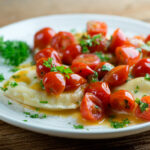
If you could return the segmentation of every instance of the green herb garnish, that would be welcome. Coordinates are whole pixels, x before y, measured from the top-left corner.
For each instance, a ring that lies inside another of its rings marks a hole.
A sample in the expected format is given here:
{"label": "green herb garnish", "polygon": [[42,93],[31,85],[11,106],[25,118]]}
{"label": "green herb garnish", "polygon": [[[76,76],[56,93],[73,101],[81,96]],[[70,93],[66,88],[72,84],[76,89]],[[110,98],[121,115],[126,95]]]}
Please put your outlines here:
{"label": "green herb garnish", "polygon": [[27,45],[28,44],[22,41],[4,41],[2,37],[0,39],[0,54],[5,60],[5,62],[4,63],[8,65],[16,66],[20,65],[23,61],[25,61],[29,55],[30,51],[29,46]]}
{"label": "green herb garnish", "polygon": [[29,120],[24,120],[22,121],[27,122]]}
{"label": "green herb garnish", "polygon": [[49,102],[47,101],[40,101],[40,103],[47,104]]}
{"label": "green herb garnish", "polygon": [[8,103],[8,105],[11,105],[12,104],[9,100]]}
{"label": "green herb garnish", "polygon": [[1,90],[4,91],[4,92],[8,90],[8,88],[0,87]]}
{"label": "green herb garnish", "polygon": [[16,79],[21,77],[18,75],[13,75],[12,78]]}
{"label": "green herb garnish", "polygon": [[0,74],[0,82],[1,82],[6,79],[4,77],[3,74]]}
{"label": "green herb garnish", "polygon": [[149,106],[148,104],[143,102],[138,98],[136,98],[135,101],[139,106],[139,107],[142,113],[143,112],[147,109],[146,108],[150,107]]}
{"label": "green herb garnish", "polygon": [[104,71],[109,71],[113,69],[113,66],[105,64],[106,65],[103,65],[101,70]]}
{"label": "green herb garnish", "polygon": [[41,88],[44,89],[45,89],[44,85],[42,80],[41,79],[40,84]]}
{"label": "green herb garnish", "polygon": [[95,54],[99,57],[102,62],[105,62],[106,60],[106,62],[110,60],[110,58],[103,53],[101,52],[96,52]]}
{"label": "green herb garnish", "polygon": [[146,80],[150,80],[150,75],[148,74],[146,74],[145,77]]}
{"label": "green herb garnish", "polygon": [[79,124],[80,125],[74,125],[72,126],[76,129],[84,129],[84,126]]}
{"label": "green herb garnish", "polygon": [[134,89],[134,93],[138,93],[139,87],[137,84],[135,91]]}
{"label": "green herb garnish", "polygon": [[15,87],[19,84],[16,82],[11,82],[10,85],[10,87],[14,88]]}
{"label": "green herb garnish", "polygon": [[21,69],[18,68],[13,68],[9,70],[12,72],[16,72]]}
{"label": "green herb garnish", "polygon": [[32,114],[29,112],[25,112],[23,113],[27,116],[25,117],[36,118],[43,119],[47,117],[46,114],[39,114],[35,113],[37,114]]}
{"label": "green herb garnish", "polygon": [[92,76],[91,82],[97,82],[98,80],[98,74],[95,70],[94,73]]}

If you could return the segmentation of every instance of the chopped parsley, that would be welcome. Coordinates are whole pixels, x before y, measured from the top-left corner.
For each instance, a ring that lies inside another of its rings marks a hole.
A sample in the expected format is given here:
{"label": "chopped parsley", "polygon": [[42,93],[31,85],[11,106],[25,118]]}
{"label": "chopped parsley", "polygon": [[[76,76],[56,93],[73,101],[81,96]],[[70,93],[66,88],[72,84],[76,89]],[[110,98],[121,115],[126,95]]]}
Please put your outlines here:
{"label": "chopped parsley", "polygon": [[96,52],[95,54],[99,57],[102,62],[105,62],[106,60],[106,62],[110,60],[110,58],[105,54],[101,52]]}
{"label": "chopped parsley", "polygon": [[142,113],[143,112],[147,109],[146,108],[150,107],[149,106],[148,104],[143,102],[138,98],[136,98],[135,101],[139,106],[139,107]]}
{"label": "chopped parsley", "polygon": [[15,67],[15,68],[10,69],[11,72],[16,72],[21,69]]}
{"label": "chopped parsley", "polygon": [[0,82],[1,82],[6,79],[4,77],[3,74],[0,74]]}
{"label": "chopped parsley", "polygon": [[84,129],[84,126],[79,124],[80,125],[74,125],[72,126],[76,129]]}
{"label": "chopped parsley", "polygon": [[147,80],[150,80],[150,75],[147,73],[145,76],[146,81]]}
{"label": "chopped parsley", "polygon": [[41,79],[40,84],[41,88],[44,89],[45,89],[44,85],[42,80]]}
{"label": "chopped parsley", "polygon": [[95,70],[94,73],[92,76],[91,82],[97,82],[98,80],[98,74]]}
{"label": "chopped parsley", "polygon": [[49,102],[47,101],[40,101],[40,103],[47,104]]}
{"label": "chopped parsley", "polygon": [[114,129],[122,128],[126,126],[131,122],[126,118],[127,119],[125,119],[121,121],[113,121],[111,118],[109,121],[111,125],[111,127],[116,128]]}
{"label": "chopped parsley", "polygon": [[12,104],[9,100],[8,103],[8,105],[11,105]]}
{"label": "chopped parsley", "polygon": [[74,28],[69,31],[74,34],[77,32],[76,29],[74,29]]}
{"label": "chopped parsley", "polygon": [[10,85],[10,87],[14,88],[15,87],[19,84],[16,82],[11,82]]}
{"label": "chopped parsley", "polygon": [[28,44],[22,41],[4,41],[2,37],[0,39],[0,54],[5,60],[5,62],[4,63],[8,65],[17,66],[19,65],[28,58],[30,51],[29,46],[27,45]]}
{"label": "chopped parsley", "polygon": [[12,78],[16,79],[21,77],[18,75],[13,75]]}
{"label": "chopped parsley", "polygon": [[134,93],[138,93],[139,87],[137,84],[135,91],[134,89]]}
{"label": "chopped parsley", "polygon": [[22,121],[27,122],[29,120],[24,120]]}
{"label": "chopped parsley", "polygon": [[100,107],[97,105],[95,105],[95,108],[98,109]]}
{"label": "chopped parsley", "polygon": [[113,69],[113,66],[109,65],[110,64],[106,64],[104,65],[103,65],[101,70],[104,71],[109,71]]}
{"label": "chopped parsley", "polygon": [[37,76],[34,76],[34,79],[37,79]]}
{"label": "chopped parsley", "polygon": [[39,111],[41,109],[39,108],[35,108],[36,111]]}
{"label": "chopped parsley", "polygon": [[103,35],[99,34],[97,35],[96,35],[92,37],[88,35],[84,35],[80,40],[80,44],[82,48],[82,53],[89,53],[89,51],[88,47],[93,47],[91,46],[99,45],[101,40],[102,40],[102,36]]}
{"label": "chopped parsley", "polygon": [[0,87],[1,90],[4,91],[4,92],[8,90],[8,88]]}
{"label": "chopped parsley", "polygon": [[47,117],[46,114],[39,114],[35,113],[37,114],[32,114],[29,112],[25,112],[23,113],[27,116],[25,117],[36,118],[43,119]]}

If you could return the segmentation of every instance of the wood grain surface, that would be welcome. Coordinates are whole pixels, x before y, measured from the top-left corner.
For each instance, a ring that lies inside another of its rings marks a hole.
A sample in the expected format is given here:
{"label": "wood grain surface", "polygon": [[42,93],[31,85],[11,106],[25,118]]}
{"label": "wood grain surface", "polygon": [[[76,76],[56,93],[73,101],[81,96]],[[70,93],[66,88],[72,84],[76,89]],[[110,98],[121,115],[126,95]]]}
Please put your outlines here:
{"label": "wood grain surface", "polygon": [[[124,16],[139,19],[145,21],[150,22],[150,0],[0,0],[0,27],[14,22],[29,18],[40,16],[53,14],[76,13],[89,13],[108,14]],[[131,150],[150,150],[150,132],[146,132],[141,134],[120,138],[115,139],[103,140],[77,140],[61,138],[53,137],[45,135],[35,133],[28,131],[12,126],[0,121],[0,150],[73,150],[80,149],[84,150],[89,149],[93,149],[95,150],[100,149]]]}

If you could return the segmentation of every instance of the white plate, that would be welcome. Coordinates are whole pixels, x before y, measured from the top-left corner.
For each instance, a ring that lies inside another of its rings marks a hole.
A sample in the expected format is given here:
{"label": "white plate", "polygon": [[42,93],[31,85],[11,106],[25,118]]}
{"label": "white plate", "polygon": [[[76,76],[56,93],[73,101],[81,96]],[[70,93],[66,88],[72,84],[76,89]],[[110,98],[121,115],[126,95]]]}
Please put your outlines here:
{"label": "white plate", "polygon": [[[20,105],[8,105],[8,101],[1,96],[0,100],[0,119],[8,123],[19,127],[37,132],[56,136],[74,138],[97,139],[112,138],[124,136],[139,133],[150,129],[150,123],[146,123],[130,126],[125,128],[117,129],[109,128],[105,126],[99,125],[101,126],[95,126],[85,127],[85,129],[74,129],[72,125],[76,123],[75,119],[70,118],[66,118],[56,117],[51,116],[45,119],[36,119],[26,118],[24,114],[23,115],[24,108],[20,107]],[[120,27],[128,36],[141,34],[146,35],[150,32],[150,25],[146,23],[132,19],[114,16],[103,15],[87,14],[77,14],[73,15],[57,15],[41,17],[36,18],[23,21],[9,25],[0,29],[0,36],[4,36],[5,41],[6,39],[15,40],[23,40],[27,42],[31,47],[33,43],[33,36],[35,32],[43,27],[47,27],[48,26],[53,28],[57,31],[64,30],[68,31],[75,28],[77,31],[81,31],[85,30],[86,26],[86,22],[89,20],[98,20],[103,21],[107,23],[109,27],[109,34],[111,34],[116,28]],[[0,68],[0,73],[3,72],[8,78],[10,75],[10,71],[8,74],[8,70],[6,66],[2,65]],[[24,122],[25,119],[28,119],[28,122]],[[69,121],[71,124],[68,124]]]}

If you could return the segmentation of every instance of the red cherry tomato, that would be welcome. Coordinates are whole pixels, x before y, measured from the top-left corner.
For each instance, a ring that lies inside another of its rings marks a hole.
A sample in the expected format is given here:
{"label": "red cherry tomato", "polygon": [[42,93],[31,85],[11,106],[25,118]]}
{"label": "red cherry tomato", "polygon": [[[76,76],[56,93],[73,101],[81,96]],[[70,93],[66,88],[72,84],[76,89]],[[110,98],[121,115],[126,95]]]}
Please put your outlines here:
{"label": "red cherry tomato", "polygon": [[144,109],[146,110],[142,112],[138,104],[138,106],[137,106],[135,111],[135,115],[139,118],[150,121],[150,96],[144,96],[141,100],[143,103],[147,103],[148,104],[148,108]]}
{"label": "red cherry tomato", "polygon": [[150,34],[146,37],[145,42],[146,43],[150,41]]}
{"label": "red cherry tomato", "polygon": [[118,66],[114,68],[110,71],[107,73],[106,74],[103,79],[103,81],[107,82],[110,86],[115,87],[113,86],[118,86],[126,82],[126,81],[128,77],[129,70],[129,66],[127,65],[121,65],[119,66]]}
{"label": "red cherry tomato", "polygon": [[127,46],[123,45],[125,46],[117,47],[115,52],[116,56],[116,58],[119,64],[126,64],[130,66],[131,66],[137,62],[140,58],[140,54],[138,50],[135,50],[137,49],[131,46]]}
{"label": "red cherry tomato", "polygon": [[88,22],[87,23],[87,33],[92,36],[98,34],[102,34],[104,37],[107,33],[107,28],[108,28],[106,23],[105,22],[95,21],[90,21]]}
{"label": "red cherry tomato", "polygon": [[112,39],[108,49],[109,49],[110,52],[114,53],[116,48],[125,44],[126,40],[126,38],[123,32],[122,32],[119,28],[115,30],[112,36]]}
{"label": "red cherry tomato", "polygon": [[99,64],[100,60],[99,57],[93,54],[82,54],[78,56],[73,60],[72,64],[79,62],[82,63],[87,64],[91,69],[95,69],[95,67]]}
{"label": "red cherry tomato", "polygon": [[[93,42],[92,46],[90,46],[87,48],[91,51],[90,52],[94,53],[92,52],[97,52],[101,51],[105,53],[106,51],[107,53],[107,44],[108,46],[107,41],[105,38],[102,38],[102,40],[99,39],[97,40],[97,44],[94,44]],[[99,44],[98,45],[98,43],[99,43]]]}
{"label": "red cherry tomato", "polygon": [[97,81],[99,82],[94,82],[89,84],[88,89],[87,87],[86,92],[92,93],[96,96],[102,101],[104,106],[105,106],[105,109],[108,105],[109,101],[111,92],[109,88],[107,83],[105,82],[101,82]]}
{"label": "red cherry tomato", "polygon": [[75,90],[76,89],[81,85],[87,82],[86,79],[85,79],[79,75],[77,74],[68,74],[69,78],[66,77],[66,86],[65,90]]}
{"label": "red cherry tomato", "polygon": [[36,70],[38,77],[43,78],[43,77],[46,73],[50,72],[50,68],[47,67],[43,65],[44,61],[47,61],[47,58],[42,58],[38,60],[36,66]]}
{"label": "red cherry tomato", "polygon": [[111,93],[110,100],[110,104],[111,108],[121,111],[132,112],[135,106],[135,103],[133,95],[129,92],[125,90],[121,90],[117,91],[112,94]]}
{"label": "red cherry tomato", "polygon": [[43,79],[43,83],[47,93],[54,94],[54,95],[58,95],[62,93],[64,91],[66,83],[64,75],[60,73],[56,72],[50,72],[46,74]]}
{"label": "red cherry tomato", "polygon": [[51,40],[54,35],[55,35],[55,31],[51,28],[47,27],[48,28],[44,28],[37,32],[34,37],[34,48],[44,49],[45,48],[50,45]]}
{"label": "red cherry tomato", "polygon": [[54,62],[62,63],[61,62],[61,60],[57,52],[52,48],[46,48],[42,50],[41,50],[37,53],[36,53],[34,57],[35,61],[37,61],[41,58],[53,58]]}
{"label": "red cherry tomato", "polygon": [[63,55],[63,51],[69,46],[75,43],[75,39],[73,35],[71,34],[73,33],[67,32],[59,32],[52,38],[51,42],[51,46],[59,52],[61,56]]}
{"label": "red cherry tomato", "polygon": [[115,67],[111,64],[106,62],[100,62],[97,66],[95,70],[98,74],[99,81],[101,79],[102,79],[107,72],[114,68]]}
{"label": "red cherry tomato", "polygon": [[93,121],[102,120],[104,115],[103,105],[102,104],[101,100],[97,98],[94,94],[90,93],[86,93],[85,96],[84,96],[80,106],[80,111],[83,118],[87,120]]}
{"label": "red cherry tomato", "polygon": [[142,59],[136,63],[132,70],[132,75],[135,77],[141,77],[146,75],[146,73],[150,74],[150,59],[149,58],[146,58]]}
{"label": "red cherry tomato", "polygon": [[77,44],[73,44],[69,46],[64,50],[63,55],[63,62],[66,64],[71,65],[74,58],[75,59],[80,53],[81,55],[81,46]]}
{"label": "red cherry tomato", "polygon": [[87,65],[83,63],[77,62],[78,63],[73,63],[71,66],[71,70],[75,73],[76,73],[85,78],[87,78],[87,76],[94,74],[94,71]]}

